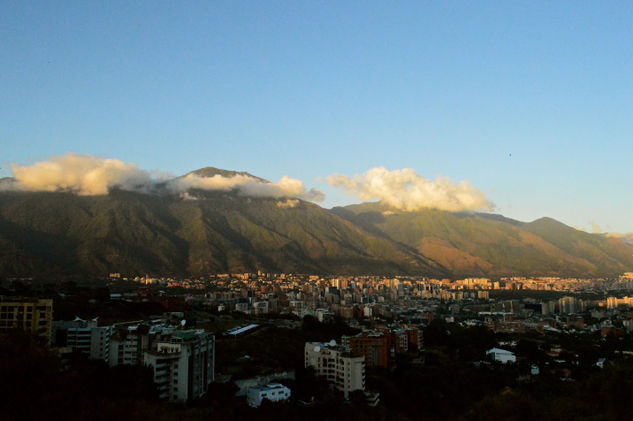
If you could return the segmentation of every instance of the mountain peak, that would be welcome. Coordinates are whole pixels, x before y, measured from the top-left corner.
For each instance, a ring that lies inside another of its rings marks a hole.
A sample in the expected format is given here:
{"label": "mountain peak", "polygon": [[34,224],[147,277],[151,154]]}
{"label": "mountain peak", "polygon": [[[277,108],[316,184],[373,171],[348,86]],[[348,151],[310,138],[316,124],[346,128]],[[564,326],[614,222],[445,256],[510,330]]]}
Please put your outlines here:
{"label": "mountain peak", "polygon": [[543,227],[548,227],[555,228],[553,227],[564,228],[573,229],[565,224],[553,218],[549,217],[541,217],[527,224],[529,225]]}
{"label": "mountain peak", "polygon": [[240,175],[250,177],[263,182],[266,182],[266,180],[243,171],[236,171],[221,169],[214,167],[209,166],[192,171],[185,175],[192,174],[201,177],[213,177],[217,175],[224,177],[232,177]]}

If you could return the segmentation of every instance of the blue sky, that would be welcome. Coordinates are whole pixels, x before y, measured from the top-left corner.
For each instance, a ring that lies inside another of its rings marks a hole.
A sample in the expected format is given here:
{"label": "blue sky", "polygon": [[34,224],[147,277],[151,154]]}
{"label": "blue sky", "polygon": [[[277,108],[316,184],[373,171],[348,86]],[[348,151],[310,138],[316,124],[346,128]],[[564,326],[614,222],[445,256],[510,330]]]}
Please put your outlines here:
{"label": "blue sky", "polygon": [[455,181],[467,180],[496,205],[495,212],[526,221],[546,215],[588,230],[590,220],[606,231],[633,232],[633,173],[633,5],[629,2],[497,2],[343,2],[339,1],[75,2],[38,2],[6,1],[0,4],[0,176],[7,176],[9,163],[30,164],[57,153],[74,152],[110,157],[177,174],[208,165],[246,171],[275,181],[287,174],[326,192],[326,207],[358,201],[317,180],[333,173],[358,174],[380,165],[392,169],[411,168],[424,177],[446,176]]}

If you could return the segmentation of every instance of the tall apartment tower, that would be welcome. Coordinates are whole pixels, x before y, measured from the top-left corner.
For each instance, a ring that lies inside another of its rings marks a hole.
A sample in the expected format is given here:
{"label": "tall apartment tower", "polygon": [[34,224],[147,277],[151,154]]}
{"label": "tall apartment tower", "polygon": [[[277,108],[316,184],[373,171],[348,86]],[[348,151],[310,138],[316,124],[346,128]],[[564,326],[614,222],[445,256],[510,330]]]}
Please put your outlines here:
{"label": "tall apartment tower", "polygon": [[74,320],[70,321],[61,321],[53,322],[55,334],[55,344],[59,346],[66,346],[70,347],[75,351],[81,352],[85,354],[91,359],[109,361],[110,348],[110,341],[113,330],[112,326],[98,326],[97,319],[85,320],[78,317]]}
{"label": "tall apartment tower", "polygon": [[349,393],[358,390],[365,391],[365,356],[356,356],[346,351],[342,346],[338,346],[334,340],[328,343],[321,343],[309,342],[305,344],[305,367],[313,367],[317,375],[323,377],[336,389],[344,393],[345,398],[349,398]]}
{"label": "tall apartment tower", "polygon": [[167,328],[159,323],[162,321],[143,321],[145,322],[123,323],[113,326],[113,333],[111,337],[109,361],[110,366],[123,365],[141,365],[144,361],[144,352],[153,349],[154,345],[162,340],[163,336],[172,331],[172,328]]}
{"label": "tall apartment tower", "polygon": [[215,339],[213,335],[200,330],[179,330],[172,332],[168,340],[158,342],[152,350],[144,352],[144,364],[153,368],[154,376],[154,382],[157,386],[160,398],[172,401],[185,401],[194,399],[203,395],[208,391],[208,387],[214,380]]}

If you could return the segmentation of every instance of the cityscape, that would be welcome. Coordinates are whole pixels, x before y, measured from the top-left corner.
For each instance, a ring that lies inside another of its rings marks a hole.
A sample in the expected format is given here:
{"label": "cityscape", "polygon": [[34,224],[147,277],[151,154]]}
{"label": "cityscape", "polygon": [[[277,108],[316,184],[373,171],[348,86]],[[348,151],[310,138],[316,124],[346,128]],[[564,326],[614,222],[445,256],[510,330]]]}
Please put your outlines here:
{"label": "cityscape", "polygon": [[444,421],[625,420],[633,418],[633,178],[630,171],[633,152],[633,2],[451,0],[446,2],[303,0],[78,1],[0,1],[0,420],[122,420],[192,421],[213,420],[440,420]]}
{"label": "cityscape", "polygon": [[[383,383],[401,370],[415,370],[424,378],[445,365],[466,365],[470,375],[498,377],[503,387],[527,390],[546,381],[569,385],[633,361],[633,342],[630,334],[633,321],[633,272],[609,279],[588,279],[547,277],[469,278],[453,280],[406,276],[331,276],[261,273],[216,274],[203,279],[183,279],[142,276],[126,277],[117,272],[81,286],[71,280],[60,285],[28,279],[10,279],[3,281],[0,305],[0,330],[5,333],[21,330],[32,334],[60,361],[62,373],[88,363],[107,371],[125,367],[144,371],[129,375],[142,375],[155,392],[146,404],[156,405],[172,417],[196,417],[203,413],[223,417],[235,411],[243,416],[269,416],[274,409],[298,418],[333,410],[335,414],[355,413],[375,417],[474,417],[473,408],[436,408],[418,413],[399,405]],[[412,393],[429,393],[432,383]],[[222,403],[215,401],[217,392],[222,393]]]}

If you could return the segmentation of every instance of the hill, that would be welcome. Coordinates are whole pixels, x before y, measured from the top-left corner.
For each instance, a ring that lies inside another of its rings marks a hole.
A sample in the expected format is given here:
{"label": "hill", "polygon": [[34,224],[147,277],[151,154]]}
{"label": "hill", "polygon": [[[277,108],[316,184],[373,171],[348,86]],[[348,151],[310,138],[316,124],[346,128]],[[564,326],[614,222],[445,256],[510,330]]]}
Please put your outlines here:
{"label": "hill", "polygon": [[195,200],[187,200],[175,195],[153,195],[116,190],[105,196],[78,196],[70,193],[20,192],[3,192],[0,198],[0,276],[36,275],[40,276],[103,275],[113,271],[132,274],[177,275],[201,276],[211,273],[257,271],[316,273],[409,273],[446,274],[447,270],[408,247],[381,236],[377,236],[311,203],[297,200],[289,202],[264,198],[249,198],[230,193],[195,191]]}
{"label": "hill", "polygon": [[[591,277],[616,275],[633,269],[633,247],[616,238],[578,231],[550,218],[525,223],[497,215],[477,213],[456,213],[434,210],[411,212],[394,211],[378,203],[366,203],[327,210],[307,201],[246,196],[232,191],[209,191],[192,189],[184,196],[159,186],[144,193],[113,189],[107,195],[83,196],[65,192],[0,191],[0,277],[35,276],[46,277],[103,276],[109,273],[191,276],[202,276],[213,273],[256,271],[337,274],[411,274],[441,277],[532,275],[558,275]],[[201,177],[243,175],[266,181],[249,174],[208,167],[189,173]]]}
{"label": "hill", "polygon": [[633,247],[619,240],[576,230],[550,218],[543,218],[530,223],[525,223],[496,215],[476,213],[453,213],[435,210],[427,210],[415,212],[394,212],[375,202],[341,208],[335,208],[331,211],[377,235],[381,234],[394,240],[413,247],[422,254],[450,269],[455,276],[552,275],[579,276],[613,276],[633,268]]}
{"label": "hill", "polygon": [[266,182],[267,180],[261,178],[253,175],[247,172],[226,170],[213,167],[205,167],[200,169],[192,171],[185,175],[186,176],[192,174],[201,177],[212,177],[218,175],[223,177],[244,176],[250,177],[254,179],[259,181]]}

